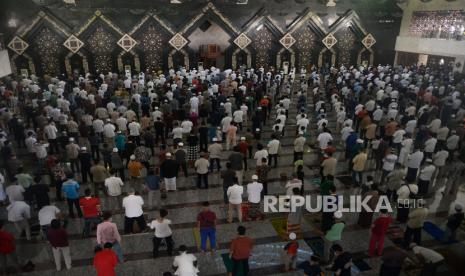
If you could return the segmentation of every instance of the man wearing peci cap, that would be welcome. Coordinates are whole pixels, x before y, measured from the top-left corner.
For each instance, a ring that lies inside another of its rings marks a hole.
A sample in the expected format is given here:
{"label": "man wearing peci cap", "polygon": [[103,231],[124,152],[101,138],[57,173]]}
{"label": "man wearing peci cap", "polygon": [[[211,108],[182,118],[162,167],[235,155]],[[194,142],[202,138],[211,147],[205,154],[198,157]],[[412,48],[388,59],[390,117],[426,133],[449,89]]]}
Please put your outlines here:
{"label": "man wearing peci cap", "polygon": [[182,170],[185,177],[189,176],[188,175],[187,164],[187,153],[185,149],[184,148],[183,149],[184,145],[181,141],[177,144],[178,146],[174,154],[175,154],[175,158],[177,165],[177,169],[179,173]]}
{"label": "man wearing peci cap", "polygon": [[69,144],[65,146],[66,152],[66,156],[68,160],[70,163],[72,172],[80,172],[80,169],[78,157],[80,148],[75,142],[75,138],[71,137],[70,139],[69,137]]}
{"label": "man wearing peci cap", "polygon": [[284,250],[282,255],[282,259],[284,264],[285,270],[287,273],[290,269],[295,270],[297,265],[297,251],[298,253],[299,244],[296,240],[297,237],[296,233],[290,233],[289,236],[289,242],[284,246]]}
{"label": "man wearing peci cap", "polygon": [[248,184],[247,185],[247,190],[249,206],[249,218],[252,220],[257,220],[260,216],[261,218],[260,210],[260,206],[261,194],[263,190],[263,184],[258,182],[258,176],[254,174],[253,176],[252,174],[252,182]]}
{"label": "man wearing peci cap", "polygon": [[93,178],[93,177],[91,173],[92,161],[92,156],[90,152],[88,152],[86,147],[81,147],[81,150],[79,154],[78,153],[78,158],[80,162],[81,170],[82,182],[83,184],[87,183],[88,178],[88,176],[92,182]]}
{"label": "man wearing peci cap", "polygon": [[218,173],[221,169],[220,161],[221,155],[222,150],[223,152],[223,147],[220,140],[216,137],[212,138],[213,144],[208,147],[208,151],[210,160],[210,169],[209,167],[210,172],[213,172],[213,164],[216,163]]}
{"label": "man wearing peci cap", "polygon": [[207,158],[206,153],[202,152],[200,155],[200,158],[195,161],[194,165],[198,177],[197,182],[197,188],[201,189],[202,187],[202,181],[204,184],[204,188],[208,190],[208,175],[210,164]]}
{"label": "man wearing peci cap", "polygon": [[165,156],[166,158],[161,165],[160,168],[161,175],[164,179],[165,185],[165,189],[168,191],[175,191],[176,189],[176,178],[178,173],[176,161],[172,159],[172,157],[171,153],[167,152]]}
{"label": "man wearing peci cap", "polygon": [[454,209],[455,212],[448,217],[445,231],[444,236],[444,242],[447,242],[456,240],[456,232],[464,220],[464,216],[462,204],[456,203]]}

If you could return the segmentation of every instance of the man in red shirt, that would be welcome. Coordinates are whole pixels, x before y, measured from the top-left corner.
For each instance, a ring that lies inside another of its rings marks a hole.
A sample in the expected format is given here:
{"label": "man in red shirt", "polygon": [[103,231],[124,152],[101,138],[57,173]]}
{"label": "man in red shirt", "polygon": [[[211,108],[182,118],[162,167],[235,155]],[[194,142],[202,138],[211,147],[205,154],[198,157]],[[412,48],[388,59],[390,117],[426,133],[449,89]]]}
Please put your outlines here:
{"label": "man in red shirt", "polygon": [[392,221],[392,217],[387,213],[387,209],[380,209],[380,216],[373,222],[371,230],[371,236],[369,248],[369,255],[370,257],[374,256],[376,250],[377,255],[381,257],[384,245],[386,232],[388,228]]}
{"label": "man in red shirt", "polygon": [[243,275],[248,275],[249,269],[249,265],[248,261],[252,251],[253,247],[253,240],[245,236],[246,228],[243,226],[238,226],[237,231],[239,236],[232,241],[230,247],[230,257],[233,263],[232,270],[232,276],[237,276],[240,267],[242,266],[243,270]]}
{"label": "man in red shirt", "polygon": [[83,232],[84,237],[88,237],[90,234],[90,229],[92,224],[96,226],[98,224],[102,221],[99,215],[100,213],[100,200],[96,197],[92,197],[90,189],[86,189],[85,192],[85,197],[84,197],[79,200],[80,206],[83,212],[84,220],[84,234]]}
{"label": "man in red shirt", "polygon": [[297,253],[299,246],[298,242],[296,240],[297,236],[294,232],[289,234],[289,239],[290,241],[285,245],[283,255],[284,267],[285,265],[285,270],[287,273],[290,269],[295,270],[296,268],[297,257]]}
{"label": "man in red shirt", "polygon": [[247,142],[245,137],[241,137],[240,140],[240,141],[237,145],[239,152],[243,154],[244,168],[246,171],[247,169],[247,156],[249,145]]}
{"label": "man in red shirt", "polygon": [[97,271],[97,276],[116,276],[115,269],[116,266],[118,262],[117,256],[112,249],[111,251],[112,243],[105,243],[104,245],[104,249],[102,249],[96,252],[95,257],[94,255],[93,265]]}
{"label": "man in red shirt", "polygon": [[197,227],[199,228],[201,237],[201,248],[202,252],[206,252],[206,242],[208,237],[212,251],[213,253],[216,247],[216,214],[209,209],[209,204],[210,205],[208,201],[203,203],[203,207],[202,211],[198,214],[197,219]]}
{"label": "man in red shirt", "polygon": [[3,230],[4,221],[0,220],[0,264],[1,268],[0,273],[7,275],[7,262],[8,256],[11,260],[16,270],[20,274],[21,270],[15,250],[15,243],[14,236],[8,232]]}

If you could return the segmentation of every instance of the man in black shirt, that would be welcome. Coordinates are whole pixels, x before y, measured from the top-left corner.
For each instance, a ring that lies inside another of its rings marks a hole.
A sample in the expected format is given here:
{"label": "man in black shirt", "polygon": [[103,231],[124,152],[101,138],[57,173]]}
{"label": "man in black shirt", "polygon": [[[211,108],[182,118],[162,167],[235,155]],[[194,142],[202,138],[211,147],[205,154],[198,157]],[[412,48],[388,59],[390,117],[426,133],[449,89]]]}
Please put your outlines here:
{"label": "man in black shirt", "polygon": [[224,203],[227,204],[229,203],[227,192],[228,188],[233,185],[236,177],[236,172],[233,170],[230,162],[227,162],[226,165],[226,170],[221,172],[221,177],[223,180],[223,191]]}
{"label": "man in black shirt", "polygon": [[207,152],[208,150],[208,132],[209,130],[207,126],[205,121],[202,121],[201,125],[199,129],[199,141],[200,151]]}
{"label": "man in black shirt", "polygon": [[49,189],[48,185],[42,183],[41,180],[42,180],[41,176],[35,176],[34,179],[34,184],[32,185],[27,189],[29,193],[33,196],[37,204],[37,209],[39,210],[44,206],[50,205],[50,201],[48,193]]}
{"label": "man in black shirt", "polygon": [[335,259],[333,264],[330,270],[335,272],[335,275],[340,276],[351,276],[352,257],[350,253],[346,252],[344,252],[343,248],[339,244],[335,244],[331,247],[335,255]]}
{"label": "man in black shirt", "polygon": [[162,144],[165,144],[165,141],[164,132],[165,125],[159,116],[155,122],[154,121],[155,135],[155,145],[158,145],[159,140],[159,136],[161,139]]}
{"label": "man in black shirt", "polygon": [[456,203],[455,208],[455,213],[449,216],[447,221],[446,228],[444,236],[444,242],[448,242],[451,241],[456,240],[456,231],[458,228],[462,223],[464,219],[464,214],[462,210],[462,205]]}

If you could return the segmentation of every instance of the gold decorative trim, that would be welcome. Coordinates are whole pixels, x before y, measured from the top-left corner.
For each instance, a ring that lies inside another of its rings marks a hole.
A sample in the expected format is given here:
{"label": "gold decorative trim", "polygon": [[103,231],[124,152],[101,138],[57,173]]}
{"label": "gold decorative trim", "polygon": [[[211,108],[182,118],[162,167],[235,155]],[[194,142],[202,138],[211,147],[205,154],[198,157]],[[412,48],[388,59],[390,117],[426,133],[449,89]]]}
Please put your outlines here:
{"label": "gold decorative trim", "polygon": [[213,3],[209,2],[208,3],[202,10],[202,13],[197,15],[188,22],[183,28],[183,29],[179,32],[183,34],[205,15],[208,10],[210,10],[214,13],[232,30],[237,34],[239,33],[239,30],[235,28],[231,22],[219,11]]}
{"label": "gold decorative trim", "polygon": [[269,16],[264,17],[267,18],[281,33],[282,34],[286,33],[285,32],[273,18]]}
{"label": "gold decorative trim", "polygon": [[[30,24],[24,25],[23,26],[23,27],[18,30],[19,36],[24,37],[25,37],[26,34],[41,20],[43,16],[43,12],[42,11],[38,13],[38,14]],[[22,29],[23,28],[25,29]]]}
{"label": "gold decorative trim", "polygon": [[62,32],[62,33],[68,37],[69,35],[70,37],[70,33],[61,26],[60,25],[60,24],[51,18],[47,15],[46,14],[43,18],[49,22],[51,24],[58,30]]}
{"label": "gold decorative trim", "polygon": [[322,21],[320,17],[311,11],[309,10],[306,14],[306,15],[301,18],[290,30],[289,28],[289,33],[291,33],[291,34],[297,30],[304,24],[309,20],[310,20],[317,25],[317,26],[322,32],[326,33],[328,32]]}
{"label": "gold decorative trim", "polygon": [[84,25],[80,28],[78,32],[75,33],[76,36],[78,36],[84,32],[98,17],[96,14],[97,14],[97,10],[96,12],[92,17],[88,19]]}
{"label": "gold decorative trim", "polygon": [[139,28],[140,30],[140,28],[152,15],[149,13],[147,14],[140,20],[138,24],[137,24],[132,28],[130,32],[128,32],[129,35],[133,35]]}
{"label": "gold decorative trim", "polygon": [[113,29],[119,34],[122,36],[124,35],[124,32],[108,18],[104,15],[102,13],[99,17]]}
{"label": "gold decorative trim", "polygon": [[171,28],[160,18],[155,14],[153,14],[152,17],[169,32],[171,33],[169,34],[175,34],[176,32]]}

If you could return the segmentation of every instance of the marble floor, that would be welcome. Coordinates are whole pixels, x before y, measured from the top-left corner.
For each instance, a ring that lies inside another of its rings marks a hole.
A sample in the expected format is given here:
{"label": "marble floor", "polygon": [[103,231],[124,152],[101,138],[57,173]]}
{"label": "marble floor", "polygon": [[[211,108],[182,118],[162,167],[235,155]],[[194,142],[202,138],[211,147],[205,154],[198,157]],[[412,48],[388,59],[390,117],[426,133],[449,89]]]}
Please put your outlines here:
{"label": "marble floor", "polygon": [[[148,220],[155,218],[158,208],[163,207],[169,211],[168,218],[173,221],[173,236],[176,246],[183,244],[198,257],[200,275],[227,275],[221,254],[227,252],[230,242],[236,235],[235,231],[239,223],[227,224],[221,180],[218,173],[209,174],[210,189],[206,190],[195,189],[194,174],[191,168],[189,177],[179,177],[177,183],[178,191],[169,194],[163,201],[157,197],[156,204],[144,207],[145,215]],[[93,256],[93,249],[96,243],[95,236],[82,238],[83,221],[79,219],[69,219],[68,231],[70,235],[70,244],[73,266],[70,271],[55,272],[50,246],[37,236],[31,242],[21,238],[16,245],[21,261],[30,260],[37,265],[35,271],[23,275],[96,275],[95,271],[91,265]],[[251,271],[250,275],[304,275],[301,271],[284,273],[280,255],[285,244],[271,224],[271,220],[286,217],[285,213],[266,213],[263,221],[256,221],[240,223],[246,227],[248,236],[254,239],[256,246],[250,259]],[[152,232],[122,236],[122,246],[126,261],[117,267],[117,275],[161,275],[165,271],[172,271],[171,266],[173,259],[164,252],[156,260],[151,257],[152,244],[151,240]],[[369,238],[369,229],[363,229],[357,225],[358,213],[345,213],[343,219],[347,224],[341,243],[344,249],[352,253],[358,259],[364,260],[372,269],[361,271],[354,265],[353,275],[379,275],[380,258],[368,258],[367,253]],[[217,238],[219,246],[217,252],[203,254],[198,252],[194,235],[196,217],[201,208],[201,203],[208,200],[211,204],[211,208],[218,216]],[[285,193],[284,185],[279,178],[282,173],[290,175],[293,170],[293,147],[294,131],[292,126],[281,141],[282,149],[278,162],[278,167],[270,172],[269,194],[280,195]],[[440,269],[441,275],[464,275],[464,270],[457,269],[454,258],[464,261],[465,243],[465,233],[460,229],[458,237],[461,242],[447,246],[442,244],[425,232],[422,233],[423,244],[434,249],[447,251],[450,257]],[[458,202],[465,204],[465,190],[461,187],[455,196],[443,196],[439,188],[431,198],[427,199],[427,206],[430,211],[429,220],[443,228],[448,211]],[[318,194],[318,187],[310,183],[311,179],[318,174],[318,162],[316,149],[305,153],[305,193],[311,196]],[[338,195],[352,195],[359,194],[359,188],[348,188],[337,179],[349,175],[347,162],[342,161],[338,163],[336,182]],[[303,238],[317,237],[320,224],[307,219],[302,219]],[[300,239],[298,256],[299,262],[307,259],[314,253],[304,240]],[[122,210],[115,209],[113,219],[122,233],[124,219]],[[244,179],[246,184],[255,170],[255,160],[248,160],[249,167]],[[50,195],[57,207],[67,213],[67,205],[54,199],[54,190]],[[269,141],[271,122],[264,129],[263,142]],[[290,111],[288,125],[295,123],[295,106]],[[335,127],[334,114],[330,112],[329,127],[334,131]],[[375,175],[371,161],[366,175]],[[5,219],[7,214],[3,206],[0,210],[0,218]],[[103,209],[108,209],[107,199],[101,197]],[[342,159],[342,149],[338,146],[336,157]],[[223,166],[229,153],[224,151],[222,161]],[[15,232],[12,224],[7,224],[5,229]],[[316,128],[315,119],[311,119],[311,130]],[[339,144],[340,135],[335,133],[335,144]],[[386,240],[385,247],[393,246],[392,240]],[[37,222],[35,211],[32,221]],[[407,271],[403,275],[415,275]],[[131,184],[125,183],[126,189]]]}

